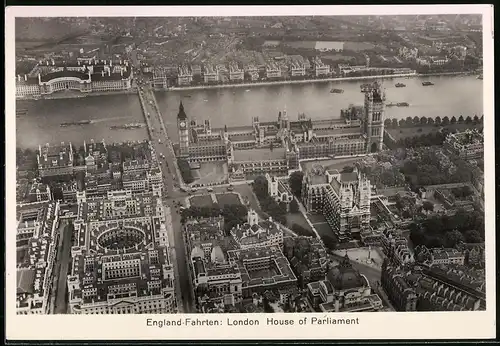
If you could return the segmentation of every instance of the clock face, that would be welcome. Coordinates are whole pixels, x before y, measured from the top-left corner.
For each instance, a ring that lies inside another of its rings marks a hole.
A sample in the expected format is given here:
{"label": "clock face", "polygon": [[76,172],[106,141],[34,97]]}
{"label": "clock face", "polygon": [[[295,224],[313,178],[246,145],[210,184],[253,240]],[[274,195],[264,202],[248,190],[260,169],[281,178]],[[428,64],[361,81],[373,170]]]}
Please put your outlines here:
{"label": "clock face", "polygon": [[185,127],[186,123],[185,122],[181,122],[180,125],[181,127]]}

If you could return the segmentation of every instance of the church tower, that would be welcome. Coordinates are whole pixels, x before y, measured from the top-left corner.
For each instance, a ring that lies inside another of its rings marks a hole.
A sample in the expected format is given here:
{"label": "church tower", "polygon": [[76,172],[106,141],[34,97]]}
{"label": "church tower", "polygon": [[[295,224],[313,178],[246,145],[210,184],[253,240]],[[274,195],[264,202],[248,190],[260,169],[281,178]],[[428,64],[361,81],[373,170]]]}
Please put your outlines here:
{"label": "church tower", "polygon": [[375,82],[372,88],[365,93],[364,108],[364,117],[363,121],[364,125],[364,130],[367,137],[367,153],[376,152],[382,149],[383,145],[385,109],[385,95],[379,82]]}
{"label": "church tower", "polygon": [[189,156],[189,126],[182,102],[180,102],[179,111],[177,116],[177,120],[179,135],[179,140],[180,156],[183,157]]}

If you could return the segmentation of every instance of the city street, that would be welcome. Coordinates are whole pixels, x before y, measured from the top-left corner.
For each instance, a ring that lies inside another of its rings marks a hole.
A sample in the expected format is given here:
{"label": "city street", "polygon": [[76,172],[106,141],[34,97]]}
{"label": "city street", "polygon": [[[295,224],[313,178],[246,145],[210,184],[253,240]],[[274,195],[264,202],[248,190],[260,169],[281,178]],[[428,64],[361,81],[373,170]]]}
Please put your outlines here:
{"label": "city street", "polygon": [[175,269],[176,285],[176,289],[178,297],[178,301],[182,301],[182,306],[178,306],[179,312],[189,313],[194,312],[193,307],[193,303],[192,290],[190,286],[189,275],[183,237],[181,230],[180,214],[173,207],[174,202],[178,200],[182,200],[185,194],[179,191],[178,187],[182,178],[177,176],[176,167],[176,158],[171,143],[168,138],[160,120],[161,115],[157,111],[153,90],[145,84],[141,91],[144,102],[144,106],[145,116],[148,117],[147,121],[150,126],[151,142],[154,147],[160,163],[164,179],[164,196],[168,196],[164,200],[169,208],[171,206],[171,227],[166,226],[172,230],[169,234],[169,239],[171,250],[172,261]]}
{"label": "city street", "polygon": [[60,240],[57,256],[57,268],[56,270],[57,284],[55,302],[55,308],[54,310],[56,314],[63,314],[67,313],[68,305],[68,300],[66,296],[67,290],[67,277],[71,259],[71,248],[72,242],[71,242],[73,227],[66,222],[62,221],[59,228]]}

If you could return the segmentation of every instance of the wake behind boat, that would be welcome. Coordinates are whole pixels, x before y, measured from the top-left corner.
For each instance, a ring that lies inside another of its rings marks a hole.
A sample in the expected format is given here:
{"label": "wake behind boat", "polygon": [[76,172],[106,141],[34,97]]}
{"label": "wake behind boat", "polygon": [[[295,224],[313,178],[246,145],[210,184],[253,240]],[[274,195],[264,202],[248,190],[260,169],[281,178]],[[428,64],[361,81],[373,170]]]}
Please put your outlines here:
{"label": "wake behind boat", "polygon": [[110,126],[110,129],[115,130],[125,129],[126,130],[130,130],[142,128],[146,126],[146,124],[142,123],[129,123],[131,124],[117,125]]}
{"label": "wake behind boat", "polygon": [[65,122],[60,124],[60,127],[77,126],[87,125],[92,123],[92,121],[90,120],[81,120],[83,121],[69,122]]}

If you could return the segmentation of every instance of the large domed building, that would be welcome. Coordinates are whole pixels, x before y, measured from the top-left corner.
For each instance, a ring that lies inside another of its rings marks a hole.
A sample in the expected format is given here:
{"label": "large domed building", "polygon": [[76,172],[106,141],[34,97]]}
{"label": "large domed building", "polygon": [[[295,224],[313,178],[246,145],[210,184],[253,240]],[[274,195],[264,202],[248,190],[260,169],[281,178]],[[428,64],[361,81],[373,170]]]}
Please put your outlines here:
{"label": "large domed building", "polygon": [[339,264],[328,270],[324,280],[317,282],[312,282],[307,285],[307,291],[309,303],[316,311],[327,312],[351,312],[372,311],[379,310],[382,306],[382,302],[380,298],[377,294],[373,294],[369,282],[366,277],[353,267],[347,254]]}

